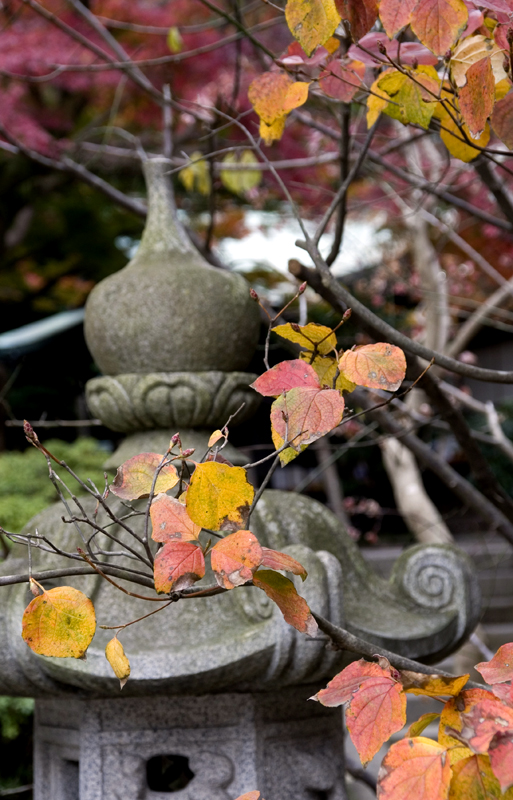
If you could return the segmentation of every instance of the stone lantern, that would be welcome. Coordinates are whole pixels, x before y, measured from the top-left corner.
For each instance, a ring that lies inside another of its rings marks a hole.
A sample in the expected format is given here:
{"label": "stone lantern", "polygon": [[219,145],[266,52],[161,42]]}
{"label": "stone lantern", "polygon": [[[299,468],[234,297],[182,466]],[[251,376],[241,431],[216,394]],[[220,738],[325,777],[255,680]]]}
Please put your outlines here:
{"label": "stone lantern", "polygon": [[[253,586],[214,597],[183,601],[123,631],[120,637],[131,662],[132,676],[121,693],[103,653],[111,632],[98,630],[84,661],[36,656],[21,639],[21,616],[31,597],[25,585],[2,588],[0,611],[0,693],[36,697],[35,744],[35,800],[219,800],[229,800],[257,788],[267,800],[343,800],[342,714],[306,699],[355,656],[327,649],[324,638],[309,639],[286,624],[278,608]],[[128,435],[108,464],[115,467],[139,451],[165,452],[172,434],[180,430],[186,447],[204,447],[208,436],[245,402],[242,418],[253,413],[259,397],[247,386],[255,377],[242,371],[250,360],[257,341],[259,318],[243,278],[207,265],[189,243],[177,221],[163,159],[151,159],[145,165],[149,197],[148,222],[137,254],[127,267],[98,284],[88,301],[85,328],[88,345],[103,374],[87,384],[89,408],[111,429]],[[451,546],[413,546],[399,558],[388,583],[372,573],[342,525],[328,509],[310,498],[277,491],[266,491],[252,518],[252,528],[263,545],[290,553],[305,565],[310,576],[300,590],[313,610],[369,640],[406,656],[432,662],[451,654],[473,630],[479,616],[479,594],[470,564],[459,550]],[[45,588],[64,583],[78,587],[93,599],[101,625],[120,625],[148,613],[147,602],[124,595],[97,575],[45,582]],[[81,542],[74,527],[63,522],[60,503],[36,516],[25,529],[46,535],[58,548],[75,551]],[[0,567],[4,575],[27,571],[26,553],[18,546]],[[33,570],[63,568],[62,558],[34,551]],[[120,541],[127,535],[119,526],[110,529]],[[241,464],[241,455],[232,447],[229,458]],[[86,498],[83,505],[92,513],[95,504]],[[113,543],[103,538],[102,545],[107,550]]]}

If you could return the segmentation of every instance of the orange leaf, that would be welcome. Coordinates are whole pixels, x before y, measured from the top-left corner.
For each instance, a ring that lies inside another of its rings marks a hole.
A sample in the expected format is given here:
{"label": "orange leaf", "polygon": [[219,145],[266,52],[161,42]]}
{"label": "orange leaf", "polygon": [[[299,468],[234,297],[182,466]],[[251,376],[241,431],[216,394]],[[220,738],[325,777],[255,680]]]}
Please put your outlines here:
{"label": "orange leaf", "polygon": [[357,347],[353,350],[348,350],[344,352],[339,362],[339,369],[345,376],[358,385],[390,391],[396,391],[404,379],[406,371],[406,361],[403,351],[399,348],[385,342]]}
{"label": "orange leaf", "polygon": [[288,27],[292,34],[299,42],[308,56],[319,46],[327,42],[335,31],[340,21],[334,0],[288,0],[285,9],[285,15]]}
{"label": "orange leaf", "polygon": [[253,791],[246,793],[243,795],[238,797],[237,800],[257,800],[260,796],[260,792],[258,791]]}
{"label": "orange leaf", "polygon": [[337,9],[342,19],[347,21],[350,26],[353,39],[358,40],[371,30],[376,20],[378,12],[378,4],[377,0],[336,0]]}
{"label": "orange leaf", "polygon": [[491,119],[491,125],[495,133],[509,149],[513,149],[513,91],[510,91],[506,96],[496,102]]}
{"label": "orange leaf", "polygon": [[309,83],[300,81],[297,81],[290,85],[285,96],[283,107],[286,114],[304,104],[308,97]]}
{"label": "orange leaf", "polygon": [[275,570],[283,570],[300,576],[304,582],[307,576],[307,572],[301,564],[289,555],[281,552],[264,547],[262,547],[262,551],[263,555],[261,564]]}
{"label": "orange leaf", "polygon": [[151,504],[150,515],[153,528],[152,539],[157,542],[180,541],[190,541],[197,540],[201,530],[200,526],[195,524],[190,518],[184,505],[176,499],[164,494],[159,494]]}
{"label": "orange leaf", "polygon": [[289,449],[293,449],[298,453],[308,445],[320,438],[340,424],[344,410],[344,401],[337,390],[324,390],[313,388],[297,388],[289,391],[273,402],[271,409],[271,416],[272,438],[277,450],[288,440],[291,444]]}
{"label": "orange leaf", "polygon": [[470,757],[462,759],[452,766],[453,774],[450,791],[449,800],[500,800],[510,800],[512,799],[503,797],[499,782],[492,771],[489,758],[485,755],[471,755]]}
{"label": "orange leaf", "polygon": [[246,470],[241,467],[235,467],[213,461],[197,465],[191,479],[186,498],[187,511],[191,519],[199,526],[215,530],[237,530],[246,525],[250,508],[254,495],[254,488],[248,483]]}
{"label": "orange leaf", "polygon": [[46,656],[82,658],[94,636],[96,625],[95,613],[93,603],[80,591],[71,587],[64,586],[51,589],[34,598],[24,611],[22,622],[22,638],[35,653]]}
{"label": "orange leaf", "polygon": [[434,697],[444,695],[457,696],[468,681],[469,675],[460,676],[452,678],[448,678],[440,675],[428,675],[407,671],[401,671],[401,682],[406,692],[418,695],[424,695]]}
{"label": "orange leaf", "polygon": [[404,739],[392,745],[383,761],[378,778],[378,797],[382,800],[445,800],[448,796],[451,773],[451,768],[446,749],[430,739],[422,737]]}
{"label": "orange leaf", "polygon": [[468,747],[449,733],[450,729],[461,732],[463,725],[462,713],[467,713],[475,705],[482,700],[487,699],[493,699],[492,693],[488,691],[480,689],[472,689],[468,690],[464,690],[457,698],[453,698],[446,703],[441,714],[438,740],[440,744],[448,748],[450,760],[453,765],[461,759],[469,757],[472,753]]}
{"label": "orange leaf", "polygon": [[220,439],[224,437],[224,435],[221,430],[217,430],[213,432],[208,441],[208,448],[210,448],[214,446]]}
{"label": "orange leaf", "polygon": [[360,62],[354,61],[347,64],[340,60],[334,60],[327,65],[326,70],[320,77],[320,87],[328,96],[339,100],[346,103],[351,101],[362,84],[365,72],[365,65]]}
{"label": "orange leaf", "polygon": [[258,570],[253,577],[253,584],[264,591],[279,607],[286,622],[301,632],[314,637],[317,633],[317,625],[304,598],[298,595],[293,583],[279,573],[268,570]]}
{"label": "orange leaf", "polygon": [[495,84],[490,58],[484,58],[470,66],[466,74],[467,82],[459,91],[459,105],[461,114],[472,136],[478,138],[484,130],[488,118],[493,111],[495,98]]}
{"label": "orange leaf", "polygon": [[[153,453],[143,453],[131,458],[118,468],[116,476],[109,489],[121,499],[131,500],[149,496],[153,482],[155,472],[165,456]],[[154,491],[155,494],[166,492],[177,484],[179,480],[177,470],[171,463],[161,469],[157,479]]]}
{"label": "orange leaf", "polygon": [[392,676],[390,669],[384,669],[376,663],[371,662],[361,659],[350,664],[339,673],[327,684],[326,688],[319,691],[312,699],[318,700],[321,704],[330,707],[336,707],[349,702],[356,691],[367,681],[371,679],[382,678],[391,678]]}
{"label": "orange leaf", "polygon": [[320,389],[320,384],[316,372],[312,366],[299,359],[281,362],[260,376],[250,386],[264,396],[272,396],[277,397],[284,392],[288,391],[293,388],[306,387]]}
{"label": "orange leaf", "polygon": [[491,685],[498,683],[502,683],[513,679],[513,643],[509,643],[500,647],[492,659],[488,662],[482,662],[476,665],[475,669],[479,672],[487,683]]}
{"label": "orange leaf", "polygon": [[404,27],[410,23],[412,12],[418,0],[381,0],[379,7],[379,15],[388,37],[391,39]]}
{"label": "orange leaf", "polygon": [[411,28],[422,43],[436,55],[444,55],[457,40],[467,24],[468,12],[463,0],[419,0],[412,11]]}
{"label": "orange leaf", "polygon": [[155,588],[158,593],[168,593],[172,590],[178,591],[189,587],[205,575],[205,563],[203,553],[199,546],[189,541],[169,541],[157,552],[154,563],[154,578]]}
{"label": "orange leaf", "polygon": [[385,675],[380,677],[368,678],[353,695],[346,713],[346,723],[350,736],[364,766],[370,761],[392,734],[400,730],[406,724],[406,697],[401,684],[389,675]]}
{"label": "orange leaf", "polygon": [[227,536],[216,544],[211,550],[211,562],[218,584],[228,590],[252,580],[254,571],[262,562],[262,549],[256,537],[250,531],[240,530]]}
{"label": "orange leaf", "polygon": [[258,76],[251,84],[248,91],[248,97],[260,119],[260,133],[267,145],[273,140],[281,138],[284,129],[285,119],[287,113],[305,102],[308,94],[308,84],[303,82],[294,83],[287,74],[276,72],[266,72]]}

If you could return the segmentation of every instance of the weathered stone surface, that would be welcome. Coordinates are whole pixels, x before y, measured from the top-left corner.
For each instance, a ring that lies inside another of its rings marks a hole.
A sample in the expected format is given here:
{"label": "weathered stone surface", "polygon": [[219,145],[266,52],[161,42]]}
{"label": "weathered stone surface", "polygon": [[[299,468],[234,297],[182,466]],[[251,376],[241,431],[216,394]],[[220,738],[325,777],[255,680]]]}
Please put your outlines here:
{"label": "weathered stone surface", "polygon": [[90,411],[112,430],[128,433],[143,430],[172,427],[178,430],[185,428],[209,428],[213,430],[226,424],[228,418],[244,405],[231,423],[232,427],[251,417],[260,404],[261,397],[248,385],[256,379],[256,375],[240,372],[205,371],[201,372],[183,372],[138,374],[134,373],[100,377],[88,381],[86,388],[87,401]]}
{"label": "weathered stone surface", "polygon": [[170,188],[165,174],[169,164],[163,159],[150,159],[144,164],[148,188],[149,213],[143,237],[136,255],[125,268],[99,283],[89,297],[86,308],[85,333],[87,344],[101,371],[106,375],[133,373],[216,370],[233,371],[244,369],[250,361],[257,343],[260,322],[258,305],[249,297],[249,286],[242,276],[215,268],[207,263],[189,242],[177,220]]}

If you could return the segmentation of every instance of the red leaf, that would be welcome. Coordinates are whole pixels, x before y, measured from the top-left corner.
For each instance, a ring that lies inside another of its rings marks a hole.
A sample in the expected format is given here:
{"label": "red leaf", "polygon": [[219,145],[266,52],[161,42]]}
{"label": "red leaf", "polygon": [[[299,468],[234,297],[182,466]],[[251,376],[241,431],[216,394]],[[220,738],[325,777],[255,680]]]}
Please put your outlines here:
{"label": "red leaf", "polygon": [[387,35],[391,38],[397,34],[401,29],[410,23],[412,11],[416,4],[417,0],[381,0],[379,8],[379,15]]}
{"label": "red leaf", "polygon": [[291,441],[291,447],[298,452],[303,448],[320,438],[340,424],[344,410],[344,401],[337,390],[322,390],[318,388],[294,388],[273,402],[271,409],[271,421],[273,442],[278,450],[286,440]]}
{"label": "red leaf", "polygon": [[451,777],[451,768],[446,749],[430,739],[422,737],[404,739],[392,745],[384,759],[378,777],[378,800],[445,800],[448,794]]}
{"label": "red leaf", "polygon": [[351,34],[354,40],[359,40],[372,28],[377,18],[378,12],[378,4],[377,0],[335,0],[337,9],[342,19],[348,22],[351,29]]}
{"label": "red leaf", "polygon": [[279,607],[286,622],[301,632],[314,637],[317,633],[317,625],[305,600],[297,592],[292,581],[278,573],[270,570],[258,570],[253,577],[253,584],[264,591]]}
{"label": "red leaf", "polygon": [[509,643],[500,647],[497,652],[489,662],[482,662],[476,665],[475,669],[479,672],[487,683],[491,685],[498,683],[502,683],[513,679],[513,643]]}
{"label": "red leaf", "polygon": [[403,351],[398,347],[384,343],[378,343],[357,347],[353,350],[348,350],[344,352],[339,362],[340,371],[358,385],[390,391],[396,391],[404,380],[406,369],[406,361]]}
{"label": "red leaf", "polygon": [[384,669],[376,663],[371,662],[361,659],[350,664],[339,673],[327,684],[326,688],[321,690],[311,699],[315,699],[325,706],[330,707],[336,707],[349,702],[356,691],[367,681],[371,679],[382,678],[391,678],[391,671]]}
{"label": "red leaf", "polygon": [[157,542],[180,541],[192,541],[197,539],[202,528],[190,519],[185,506],[176,499],[160,493],[151,504],[150,515],[153,528],[152,539]]}
{"label": "red leaf", "polygon": [[359,67],[352,61],[352,66],[339,60],[331,61],[327,66],[327,71],[321,75],[320,82],[321,89],[329,96],[344,102],[350,102],[358,90],[361,86],[365,71],[364,65],[360,63]]}
{"label": "red leaf", "polygon": [[506,706],[496,699],[482,701],[473,706],[468,713],[462,714],[463,726],[461,733],[461,737],[474,753],[486,753],[494,736],[500,734],[513,733],[513,709]]}
{"label": "red leaf", "polygon": [[494,107],[495,82],[490,59],[486,57],[471,65],[466,72],[467,83],[459,90],[459,100],[460,112],[472,135],[477,138],[481,135],[486,125],[486,121],[492,112]]}
{"label": "red leaf", "polygon": [[216,544],[211,550],[211,562],[218,584],[229,590],[243,584],[252,579],[254,571],[262,562],[262,549],[256,537],[250,531],[240,530],[227,536]]}
{"label": "red leaf", "polygon": [[513,734],[503,735],[498,734],[492,741],[488,753],[492,770],[499,782],[501,790],[504,794],[513,784]]}
{"label": "red leaf", "polygon": [[401,684],[389,676],[369,678],[353,695],[346,713],[346,722],[350,736],[364,766],[370,761],[392,734],[400,730],[406,724],[406,697]]}
{"label": "red leaf", "polygon": [[297,561],[287,554],[264,547],[262,547],[262,551],[263,555],[261,564],[274,570],[282,570],[301,576],[303,582],[307,576],[307,572],[303,566]]}
{"label": "red leaf", "polygon": [[172,541],[165,544],[157,553],[154,564],[154,579],[156,591],[160,593],[168,593],[173,589],[177,591],[189,587],[205,575],[205,563],[203,553],[200,547],[191,542],[183,541]]}
{"label": "red leaf", "polygon": [[456,41],[465,28],[468,20],[468,11],[463,0],[419,0],[412,13],[411,28],[420,40],[424,44],[436,55],[443,55]]}
{"label": "red leaf", "polygon": [[277,397],[281,394],[295,388],[301,387],[320,388],[319,380],[315,371],[312,366],[299,359],[294,360],[281,362],[257,378],[257,380],[250,386],[264,396],[272,396]]}
{"label": "red leaf", "polygon": [[511,91],[500,100],[496,102],[490,121],[494,132],[509,149],[513,149],[513,91]]}

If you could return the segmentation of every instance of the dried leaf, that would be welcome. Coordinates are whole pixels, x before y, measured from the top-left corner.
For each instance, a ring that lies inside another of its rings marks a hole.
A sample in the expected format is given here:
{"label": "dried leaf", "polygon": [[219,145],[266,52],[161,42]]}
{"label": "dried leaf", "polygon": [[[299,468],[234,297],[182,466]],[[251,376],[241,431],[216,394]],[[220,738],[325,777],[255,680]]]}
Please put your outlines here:
{"label": "dried leaf", "polygon": [[193,541],[198,539],[201,528],[190,519],[185,506],[182,502],[165,494],[156,496],[150,507],[150,514],[152,525],[152,539],[157,542],[182,541]]}
{"label": "dried leaf", "polygon": [[[153,453],[144,453],[133,457],[118,468],[116,476],[109,489],[121,499],[132,500],[149,496],[153,482],[155,472],[165,456]],[[174,487],[178,483],[179,477],[176,469],[171,463],[161,469],[156,482],[154,492],[156,494],[163,493]]]}
{"label": "dried leaf", "polygon": [[[316,356],[311,364],[317,375],[319,384],[322,387],[335,388],[339,391],[353,392],[357,385],[348,379],[343,373],[339,373],[334,386],[333,385],[336,375],[339,371],[337,362],[335,358],[327,356]],[[309,363],[312,353],[310,352],[300,352],[300,359]]]}
{"label": "dried leaf", "polygon": [[362,346],[344,352],[339,362],[339,368],[347,377],[358,385],[374,388],[384,389],[388,391],[396,391],[404,379],[406,371],[406,361],[403,351],[399,348],[389,344],[380,343]]}
{"label": "dried leaf", "polygon": [[410,23],[412,12],[418,0],[381,0],[379,7],[379,15],[388,37],[391,39],[403,28]]}
{"label": "dried leaf", "polygon": [[203,158],[203,154],[197,150],[190,155],[190,164],[182,169],[178,174],[180,180],[188,192],[197,191],[201,194],[206,196],[210,194],[211,190],[211,182],[208,162]]}
{"label": "dried leaf", "polygon": [[211,550],[211,562],[218,584],[228,590],[252,580],[254,572],[262,562],[263,555],[262,548],[254,534],[246,530],[240,530],[227,536],[216,544]]}
{"label": "dried leaf", "polygon": [[281,362],[270,369],[257,378],[255,382],[251,384],[251,387],[264,396],[271,396],[276,397],[292,388],[305,387],[320,389],[319,381],[315,369],[300,359]]}
{"label": "dried leaf", "polygon": [[339,673],[327,684],[326,688],[319,691],[312,699],[318,700],[321,704],[330,707],[336,707],[349,702],[356,691],[367,681],[371,679],[382,678],[391,678],[392,676],[390,669],[386,669],[378,664],[361,659],[350,664]]}
{"label": "dried leaf", "polygon": [[95,610],[92,601],[76,588],[64,586],[50,589],[32,600],[24,611],[22,623],[22,638],[35,653],[45,656],[83,658],[95,632],[96,626]]}
{"label": "dried leaf", "polygon": [[406,692],[418,695],[424,695],[432,697],[436,697],[445,695],[458,696],[469,679],[469,675],[459,676],[454,678],[438,675],[429,675],[403,670],[401,672],[401,682]]}
{"label": "dried leaf", "polygon": [[287,554],[264,547],[262,547],[262,558],[261,565],[276,570],[283,570],[300,576],[303,581],[307,578],[307,570],[296,560]]}
{"label": "dried leaf", "polygon": [[464,690],[457,698],[453,698],[446,703],[441,714],[438,740],[441,745],[445,746],[448,750],[451,763],[453,765],[462,759],[467,758],[472,755],[471,750],[460,741],[450,734],[449,730],[461,731],[463,727],[462,713],[466,713],[475,705],[482,700],[487,699],[493,699],[493,695],[488,691],[480,689],[472,689],[468,690]]}
{"label": "dried leaf", "polygon": [[323,45],[328,41],[335,31],[340,21],[340,17],[337,11],[334,0],[287,0],[285,11],[286,22],[292,34],[299,42],[308,57],[318,46]]}
{"label": "dried leaf", "polygon": [[490,59],[484,58],[469,67],[466,76],[467,80],[465,85],[459,91],[459,104],[461,115],[469,130],[472,137],[477,138],[483,133],[487,120],[494,108],[495,96],[494,88],[495,86]]}
{"label": "dried leaf", "polygon": [[326,355],[333,351],[337,345],[336,335],[331,328],[315,323],[310,323],[305,326],[293,326],[289,323],[273,327],[273,332],[285,339],[291,341],[300,345],[312,353],[314,349],[321,355]]}
{"label": "dried leaf", "polygon": [[[231,170],[221,169],[220,174],[220,178],[222,183],[225,188],[237,195],[243,196],[252,189],[259,185],[262,177],[262,173],[259,169],[251,170]],[[253,152],[249,150],[245,150],[241,153],[228,153],[223,160],[223,164],[236,165],[258,165],[259,163]]]}
{"label": "dried leaf", "polygon": [[389,675],[367,679],[352,696],[345,717],[347,728],[364,767],[374,757],[381,747],[393,734],[401,729],[406,723],[406,697],[401,684]]}
{"label": "dried leaf", "polygon": [[511,91],[501,99],[496,102],[490,122],[494,132],[509,149],[513,149],[513,91]]}
{"label": "dried leaf", "polygon": [[448,796],[451,773],[451,768],[446,749],[430,739],[422,737],[404,739],[392,745],[384,759],[378,777],[378,797],[383,800],[445,800]]}
{"label": "dried leaf", "polygon": [[304,598],[298,595],[293,583],[287,578],[277,572],[259,569],[253,576],[253,584],[264,591],[279,607],[286,622],[301,632],[314,637],[317,633],[318,629],[315,621]]}
{"label": "dried leaf", "polygon": [[497,779],[492,771],[489,758],[485,755],[472,755],[459,761],[452,766],[453,774],[449,796],[449,800],[512,800],[503,796]]}
{"label": "dried leaf", "polygon": [[186,505],[189,516],[197,525],[215,530],[238,530],[244,527],[247,521],[249,511],[254,495],[254,490],[252,485],[248,483],[246,470],[241,467],[232,467],[215,461],[197,465],[191,479],[186,498]]}
{"label": "dried leaf", "polygon": [[513,643],[509,643],[500,647],[492,659],[488,662],[482,662],[476,665],[475,669],[479,672],[487,683],[491,685],[513,680]]}
{"label": "dried leaf", "polygon": [[365,66],[362,62],[354,61],[349,62],[340,60],[333,60],[326,66],[326,70],[320,77],[320,87],[324,93],[331,97],[347,103],[351,101],[361,86],[365,73]]}
{"label": "dried leaf", "polygon": [[360,40],[373,26],[377,18],[378,10],[378,4],[377,0],[335,0],[337,9],[341,18],[349,23],[353,40]]}
{"label": "dried leaf", "polygon": [[468,11],[463,0],[419,0],[413,10],[411,20],[411,28],[422,43],[437,55],[442,55],[451,48],[465,28],[468,20]]}
{"label": "dried leaf", "polygon": [[325,390],[304,387],[291,390],[274,401],[271,408],[271,416],[272,438],[277,450],[288,440],[291,444],[291,448],[298,453],[308,445],[320,438],[340,424],[344,410],[344,401],[339,392],[335,390]]}
{"label": "dried leaf", "polygon": [[156,554],[154,564],[154,575],[155,591],[168,594],[171,590],[179,591],[189,587],[205,575],[205,564],[204,557],[201,547],[189,541],[169,541]]}
{"label": "dried leaf", "polygon": [[422,715],[418,720],[411,724],[408,730],[407,738],[414,738],[420,736],[429,725],[436,720],[440,718],[440,713],[427,713]]}
{"label": "dried leaf", "polygon": [[220,439],[224,437],[224,436],[221,430],[215,430],[211,435],[208,441],[208,448],[212,448]]}
{"label": "dried leaf", "polygon": [[120,683],[120,689],[122,689],[127,682],[131,672],[128,658],[126,657],[122,643],[118,640],[117,636],[110,640],[105,649],[105,654],[108,661]]}

